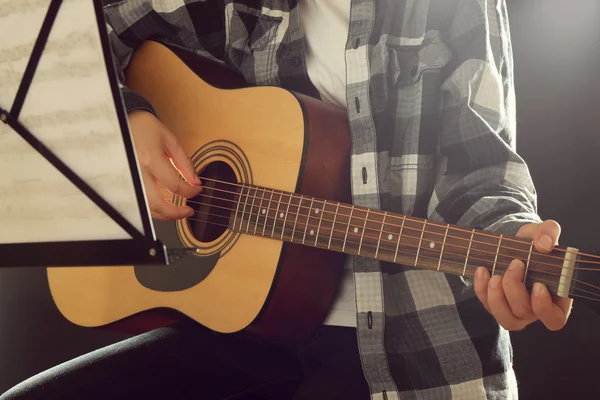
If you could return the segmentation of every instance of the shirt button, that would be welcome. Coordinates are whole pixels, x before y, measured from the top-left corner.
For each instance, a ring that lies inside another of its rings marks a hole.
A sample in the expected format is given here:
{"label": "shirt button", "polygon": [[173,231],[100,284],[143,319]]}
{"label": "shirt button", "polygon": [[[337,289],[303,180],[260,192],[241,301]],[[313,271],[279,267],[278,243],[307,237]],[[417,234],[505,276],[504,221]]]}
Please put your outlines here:
{"label": "shirt button", "polygon": [[290,64],[294,67],[298,67],[300,64],[300,58],[298,57],[294,57],[290,59]]}

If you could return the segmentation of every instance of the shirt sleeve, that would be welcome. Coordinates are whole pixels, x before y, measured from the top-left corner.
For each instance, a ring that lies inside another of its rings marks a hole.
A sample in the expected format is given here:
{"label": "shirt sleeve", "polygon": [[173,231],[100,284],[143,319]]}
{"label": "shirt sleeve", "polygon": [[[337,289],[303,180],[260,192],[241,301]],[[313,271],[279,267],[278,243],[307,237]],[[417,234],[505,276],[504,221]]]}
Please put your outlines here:
{"label": "shirt sleeve", "polygon": [[504,0],[486,2],[474,0],[459,0],[448,25],[447,42],[453,55],[442,88],[442,99],[439,138],[439,150],[445,162],[445,169],[434,189],[430,205],[430,218],[511,236],[525,223],[541,221],[537,213],[537,195],[528,167],[516,150],[516,116],[513,71],[513,58],[506,5]]}
{"label": "shirt sleeve", "polygon": [[[126,108],[128,112],[138,109],[145,109],[157,115],[154,109],[147,100],[124,84],[124,72],[130,61],[134,51],[146,41],[151,40],[204,54],[211,55],[208,50],[202,47],[197,32],[204,25],[202,21],[194,22],[194,18],[189,14],[210,14],[214,22],[220,8],[215,6],[213,2],[204,2],[200,0],[158,2],[151,0],[125,0],[105,6],[104,11],[113,60],[123,96]],[[218,21],[211,23],[203,34],[210,35],[209,30],[222,30],[222,22]],[[220,14],[224,15],[221,9]]]}

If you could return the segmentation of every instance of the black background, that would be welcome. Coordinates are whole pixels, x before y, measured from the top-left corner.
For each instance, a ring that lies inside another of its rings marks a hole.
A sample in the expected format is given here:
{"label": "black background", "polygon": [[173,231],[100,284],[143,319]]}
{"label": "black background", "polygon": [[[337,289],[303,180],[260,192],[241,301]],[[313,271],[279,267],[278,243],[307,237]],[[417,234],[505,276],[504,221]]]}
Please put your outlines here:
{"label": "black background", "polygon": [[[600,84],[600,2],[596,0],[508,0],[515,62],[518,121],[518,150],[528,163],[538,190],[540,216],[558,220],[562,227],[561,245],[571,245],[586,251],[600,249],[600,216],[597,205],[600,201]],[[63,318],[52,303],[43,269],[2,269],[0,273],[0,393],[38,372],[86,352],[127,337],[119,334],[82,328],[72,325]],[[522,399],[585,399],[600,398],[600,378],[597,374],[600,357],[600,314],[584,304],[575,303],[569,323],[563,330],[553,333],[536,324],[521,332],[513,333],[514,361]]]}

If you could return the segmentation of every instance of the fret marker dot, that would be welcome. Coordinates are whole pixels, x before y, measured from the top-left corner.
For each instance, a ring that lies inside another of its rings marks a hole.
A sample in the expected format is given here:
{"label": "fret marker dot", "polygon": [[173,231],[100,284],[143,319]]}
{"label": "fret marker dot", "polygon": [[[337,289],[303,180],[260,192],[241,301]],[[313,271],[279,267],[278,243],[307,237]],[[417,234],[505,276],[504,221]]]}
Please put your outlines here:
{"label": "fret marker dot", "polygon": [[284,217],[284,213],[282,211],[279,215],[280,218],[283,218]]}
{"label": "fret marker dot", "polygon": [[314,210],[315,212],[315,214],[319,214],[319,209],[318,208]]}
{"label": "fret marker dot", "polygon": [[266,214],[266,209],[264,209],[261,211],[263,215]]}
{"label": "fret marker dot", "polygon": [[355,232],[353,233],[358,233],[359,230],[356,226],[353,231]]}
{"label": "fret marker dot", "polygon": [[310,234],[311,236],[314,235],[314,230],[310,230]]}
{"label": "fret marker dot", "polygon": [[389,239],[387,240],[392,240],[393,239],[393,235],[391,234],[389,234],[387,238]]}
{"label": "fret marker dot", "polygon": [[435,249],[435,243],[434,242],[430,242],[429,247],[433,249],[434,247]]}

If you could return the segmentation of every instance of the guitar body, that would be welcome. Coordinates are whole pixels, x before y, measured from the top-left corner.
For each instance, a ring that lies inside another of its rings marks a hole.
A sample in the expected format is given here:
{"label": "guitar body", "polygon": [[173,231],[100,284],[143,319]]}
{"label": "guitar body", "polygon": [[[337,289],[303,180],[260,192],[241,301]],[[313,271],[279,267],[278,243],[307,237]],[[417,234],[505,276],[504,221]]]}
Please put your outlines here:
{"label": "guitar body", "polygon": [[[89,327],[104,326],[133,317],[151,316],[149,310],[165,308],[175,310],[214,331],[225,333],[244,331],[261,337],[294,339],[305,336],[322,323],[336,293],[343,266],[344,254],[232,231],[217,224],[213,227],[200,220],[220,211],[215,207],[194,205],[198,212],[193,218],[171,222],[155,221],[157,237],[170,248],[188,247],[200,249],[167,266],[73,267],[48,268],[48,279],[53,299],[63,315],[75,324]],[[162,122],[174,133],[201,176],[266,187],[344,202],[349,200],[349,167],[350,139],[345,111],[308,97],[275,87],[245,88],[239,78],[212,62],[197,60],[194,70],[172,51],[156,42],[147,42],[135,53],[127,73],[127,85],[153,103]],[[165,191],[165,198],[182,205],[186,200]],[[208,193],[214,181],[204,180],[204,193]],[[232,214],[213,218],[232,218]]]}

